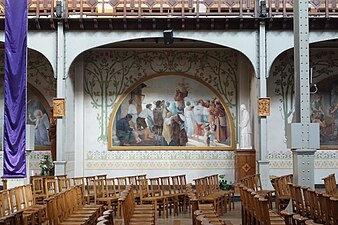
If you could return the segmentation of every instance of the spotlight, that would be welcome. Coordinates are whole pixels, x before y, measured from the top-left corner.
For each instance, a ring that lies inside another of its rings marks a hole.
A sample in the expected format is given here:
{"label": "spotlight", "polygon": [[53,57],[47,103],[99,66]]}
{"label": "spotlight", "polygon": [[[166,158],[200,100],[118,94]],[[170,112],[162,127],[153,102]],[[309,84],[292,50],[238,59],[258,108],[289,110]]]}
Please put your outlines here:
{"label": "spotlight", "polygon": [[62,2],[60,1],[56,1],[56,16],[59,18],[63,17],[62,16]]}
{"label": "spotlight", "polygon": [[169,45],[169,44],[173,44],[174,40],[173,35],[173,30],[164,30],[163,32],[164,44]]}
{"label": "spotlight", "polygon": [[267,1],[263,0],[261,1],[260,2],[260,16],[262,17],[266,17],[267,15],[266,6],[266,2]]}

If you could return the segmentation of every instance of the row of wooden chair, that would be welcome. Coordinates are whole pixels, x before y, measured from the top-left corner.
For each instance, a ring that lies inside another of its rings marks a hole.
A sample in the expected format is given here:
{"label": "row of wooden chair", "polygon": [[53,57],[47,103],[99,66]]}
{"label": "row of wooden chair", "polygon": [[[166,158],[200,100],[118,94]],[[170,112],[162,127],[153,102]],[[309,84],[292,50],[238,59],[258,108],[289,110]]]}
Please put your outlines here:
{"label": "row of wooden chair", "polygon": [[3,219],[3,217],[11,217],[12,214],[16,214],[21,211],[22,211],[23,220],[23,224],[41,224],[46,221],[46,207],[42,205],[36,205],[32,193],[32,188],[30,184],[27,185],[19,186],[10,189],[4,190],[0,192],[0,215]]}
{"label": "row of wooden chair", "polygon": [[272,225],[270,224],[279,225],[284,225],[285,223],[284,219],[279,215],[271,210],[269,210],[269,203],[265,196],[259,194],[253,190],[241,184],[239,187],[241,199],[242,207],[242,225]]}
{"label": "row of wooden chair", "polygon": [[275,198],[276,208],[278,212],[280,212],[284,209],[286,208],[289,203],[291,196],[291,194],[288,183],[293,183],[293,174],[287,174],[289,175],[285,175],[278,177],[276,177],[271,180],[273,186],[275,190]]}
{"label": "row of wooden chair", "polygon": [[212,204],[204,204],[199,207],[202,209],[194,211],[194,217],[196,217],[196,225],[224,225],[224,222],[220,219],[215,210]]}
{"label": "row of wooden chair", "polygon": [[0,218],[0,225],[20,225],[24,224],[23,215],[23,211],[18,211],[18,212],[11,214],[7,216],[3,217]]}
{"label": "row of wooden chair", "polygon": [[328,225],[332,224],[337,225],[338,223],[338,198],[330,197],[330,195],[320,193],[314,190],[289,183],[289,188],[291,193],[292,207],[292,212],[287,215],[290,219],[286,220],[291,224],[323,224]]}
{"label": "row of wooden chair", "polygon": [[260,179],[260,174],[252,174],[254,175],[249,175],[241,179],[239,183],[244,185],[246,187],[254,191],[258,194],[265,197],[268,201],[269,205],[269,208],[272,209],[272,199],[275,194],[275,190],[264,190],[262,186],[261,177]]}
{"label": "row of wooden chair", "polygon": [[337,185],[335,177],[335,174],[331,174],[323,178],[325,189],[325,193],[329,195],[333,195],[333,196],[338,194],[337,189]]}
{"label": "row of wooden chair", "polygon": [[135,225],[139,224],[146,225],[155,225],[156,221],[156,216],[155,212],[156,204],[138,205],[136,204],[134,194],[132,187],[133,186],[128,186],[125,191],[121,192],[121,196],[119,199],[120,204],[122,207],[122,211],[124,222],[125,225]]}
{"label": "row of wooden chair", "polygon": [[99,216],[102,215],[102,206],[98,205],[82,205],[82,193],[81,186],[74,186],[67,190],[59,193],[49,198],[45,199],[47,206],[48,221],[50,225],[75,225],[79,224],[88,225],[94,225]]}
{"label": "row of wooden chair", "polygon": [[114,209],[118,216],[121,217],[121,207],[119,204],[118,199],[120,195],[125,189],[127,185],[132,185],[136,202],[140,204],[153,203],[157,203],[159,214],[163,213],[167,218],[168,214],[168,209],[173,209],[175,214],[177,215],[179,210],[186,210],[189,205],[187,201],[185,190],[186,180],[185,175],[181,175],[152,178],[146,178],[146,175],[139,175],[123,177],[107,178],[107,176],[102,175],[98,176],[72,178],[73,184],[81,185],[84,196],[84,202],[102,204],[106,206],[106,208]]}
{"label": "row of wooden chair", "polygon": [[229,191],[225,191],[220,189],[218,179],[218,174],[214,174],[216,175],[212,175],[200,178],[194,179],[196,192],[196,196],[199,202],[202,203],[212,203],[216,211],[219,215],[221,215],[227,212],[227,210],[228,204],[231,208],[231,195]]}
{"label": "row of wooden chair", "polygon": [[196,196],[191,183],[187,184],[187,191],[192,207],[192,224],[195,225],[202,225],[211,224],[220,225],[224,224],[217,213],[213,205],[214,204],[201,203]]}

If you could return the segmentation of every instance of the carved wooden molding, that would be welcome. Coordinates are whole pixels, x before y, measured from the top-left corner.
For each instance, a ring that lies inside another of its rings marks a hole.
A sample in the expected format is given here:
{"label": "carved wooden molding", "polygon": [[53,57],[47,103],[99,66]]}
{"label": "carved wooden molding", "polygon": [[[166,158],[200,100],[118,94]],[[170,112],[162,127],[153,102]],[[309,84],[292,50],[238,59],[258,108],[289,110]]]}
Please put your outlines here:
{"label": "carved wooden molding", "polygon": [[264,117],[269,116],[270,116],[270,98],[266,97],[268,98],[259,98],[258,101],[258,116]]}
{"label": "carved wooden molding", "polygon": [[53,98],[53,117],[56,118],[63,118],[65,115],[65,99],[63,98]]}

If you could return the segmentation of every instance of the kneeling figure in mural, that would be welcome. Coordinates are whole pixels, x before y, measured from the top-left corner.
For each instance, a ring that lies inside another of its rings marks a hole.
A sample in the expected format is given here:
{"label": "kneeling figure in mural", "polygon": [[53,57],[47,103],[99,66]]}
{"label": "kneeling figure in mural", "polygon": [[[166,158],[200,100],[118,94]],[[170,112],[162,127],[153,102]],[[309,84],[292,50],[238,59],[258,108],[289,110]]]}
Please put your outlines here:
{"label": "kneeling figure in mural", "polygon": [[127,146],[131,144],[136,141],[135,134],[134,136],[133,128],[131,128],[129,122],[132,118],[132,116],[131,114],[127,114],[126,116],[117,121],[116,126],[116,136],[118,137],[121,146]]}

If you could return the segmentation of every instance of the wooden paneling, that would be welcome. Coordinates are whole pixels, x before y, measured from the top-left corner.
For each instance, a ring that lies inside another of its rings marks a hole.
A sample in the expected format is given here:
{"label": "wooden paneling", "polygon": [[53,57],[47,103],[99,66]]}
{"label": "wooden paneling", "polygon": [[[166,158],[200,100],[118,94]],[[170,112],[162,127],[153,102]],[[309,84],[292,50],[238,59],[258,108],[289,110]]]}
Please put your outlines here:
{"label": "wooden paneling", "polygon": [[242,150],[236,150],[235,153],[235,166],[236,170],[235,171],[236,181],[238,181],[248,175],[252,175],[256,173],[256,151],[251,149],[244,149]]}

